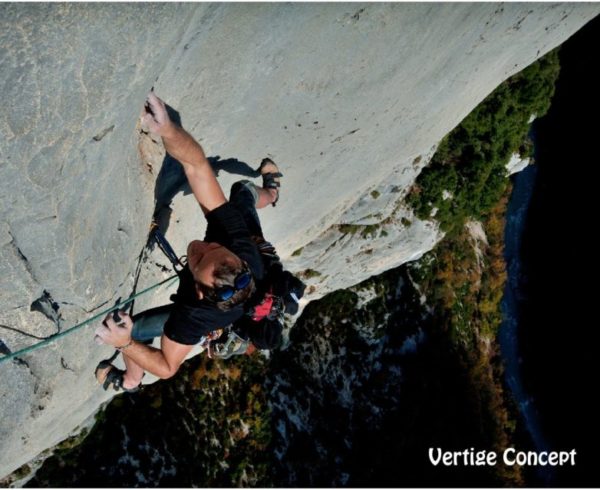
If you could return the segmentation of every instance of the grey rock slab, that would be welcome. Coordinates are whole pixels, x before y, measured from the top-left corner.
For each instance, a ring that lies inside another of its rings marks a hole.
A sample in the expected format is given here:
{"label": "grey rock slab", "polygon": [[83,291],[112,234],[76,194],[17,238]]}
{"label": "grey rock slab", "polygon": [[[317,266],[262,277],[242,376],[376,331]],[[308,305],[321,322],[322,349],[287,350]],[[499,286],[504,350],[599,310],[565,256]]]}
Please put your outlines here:
{"label": "grey rock slab", "polygon": [[[144,96],[160,73],[188,23],[194,5],[124,4],[4,4],[0,4],[0,87],[5,105],[0,118],[0,292],[0,322],[42,337],[55,332],[58,327],[43,314],[29,309],[47,291],[59,306],[64,327],[83,321],[102,304],[130,294],[138,256],[145,243],[154,205],[153,194],[154,179],[139,159],[137,122]],[[11,362],[0,364],[0,435],[0,475],[6,475],[48,447],[58,443],[112,395],[97,389],[92,372],[98,361],[113,351],[94,345],[90,328],[22,358],[28,365]],[[29,345],[36,340],[0,328],[0,338],[12,351]]]}

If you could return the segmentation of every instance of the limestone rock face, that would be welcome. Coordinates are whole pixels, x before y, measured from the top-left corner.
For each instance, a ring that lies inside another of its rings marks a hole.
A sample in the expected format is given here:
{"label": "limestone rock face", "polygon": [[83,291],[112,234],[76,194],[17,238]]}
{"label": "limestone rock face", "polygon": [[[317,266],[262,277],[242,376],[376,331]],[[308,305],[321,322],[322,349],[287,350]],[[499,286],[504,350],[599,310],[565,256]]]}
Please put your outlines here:
{"label": "limestone rock face", "polygon": [[[562,42],[600,11],[596,4],[261,4],[0,4],[0,78],[4,107],[0,119],[0,323],[42,337],[68,327],[130,295],[138,278],[137,291],[164,277],[165,260],[156,250],[143,252],[156,200],[171,207],[163,210],[160,221],[178,253],[183,254],[188,241],[203,236],[204,226],[200,211],[174,166],[164,163],[161,144],[139,130],[138,118],[145,95],[151,86],[178,112],[184,126],[202,143],[226,189],[239,178],[257,179],[253,169],[267,155],[279,163],[285,178],[278,206],[261,211],[265,236],[275,244],[290,271],[305,272],[312,299],[423,255],[441,237],[434,222],[419,222],[401,200],[435,150],[435,144],[501,82]],[[91,327],[17,360],[0,364],[0,477],[10,473],[81,426],[110,395],[97,388],[92,374],[96,363],[112,350],[94,345]],[[14,351],[36,341],[32,338],[0,327],[0,349]],[[168,302],[169,287],[136,302],[135,310]]]}

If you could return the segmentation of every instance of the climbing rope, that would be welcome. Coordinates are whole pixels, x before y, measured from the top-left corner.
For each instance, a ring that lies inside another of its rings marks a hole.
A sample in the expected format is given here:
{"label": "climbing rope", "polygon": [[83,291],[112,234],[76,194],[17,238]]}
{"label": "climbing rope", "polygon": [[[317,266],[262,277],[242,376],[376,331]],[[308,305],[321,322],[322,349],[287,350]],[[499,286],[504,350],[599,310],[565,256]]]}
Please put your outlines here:
{"label": "climbing rope", "polygon": [[85,326],[114,311],[126,305],[135,300],[135,299],[160,286],[178,278],[178,274],[176,274],[168,278],[133,295],[129,298],[122,302],[118,303],[112,307],[107,309],[84,321],[59,333],[50,336],[44,340],[33,345],[0,357],[0,364],[5,361],[15,358],[40,348],[76,331]]}

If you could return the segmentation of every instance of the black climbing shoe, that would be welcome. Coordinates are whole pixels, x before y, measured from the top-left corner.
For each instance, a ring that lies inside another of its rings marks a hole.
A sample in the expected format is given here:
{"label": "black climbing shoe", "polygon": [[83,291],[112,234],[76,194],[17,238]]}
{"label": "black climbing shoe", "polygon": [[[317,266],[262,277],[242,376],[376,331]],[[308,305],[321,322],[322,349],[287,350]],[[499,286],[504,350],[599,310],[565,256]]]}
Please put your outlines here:
{"label": "black climbing shoe", "polygon": [[[275,200],[272,204],[272,206],[275,206],[279,198],[280,177],[284,175],[280,173],[278,167],[272,160],[268,158],[264,158],[261,163],[257,170],[261,174],[263,181],[263,188],[268,189],[275,189],[277,193]],[[268,166],[275,167],[268,170],[264,169]]]}
{"label": "black climbing shoe", "polygon": [[95,376],[97,380],[102,386],[105,391],[112,387],[116,391],[122,390],[129,393],[134,393],[140,390],[141,382],[136,388],[128,389],[123,387],[123,377],[125,372],[115,367],[109,361],[105,360],[99,363],[95,371]]}

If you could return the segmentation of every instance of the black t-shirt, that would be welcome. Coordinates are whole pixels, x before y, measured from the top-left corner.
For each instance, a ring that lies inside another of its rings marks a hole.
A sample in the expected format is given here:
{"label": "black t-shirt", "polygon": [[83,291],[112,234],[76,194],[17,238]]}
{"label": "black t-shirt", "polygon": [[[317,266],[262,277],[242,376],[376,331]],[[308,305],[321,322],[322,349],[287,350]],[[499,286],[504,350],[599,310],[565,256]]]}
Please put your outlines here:
{"label": "black t-shirt", "polygon": [[[199,342],[203,336],[212,331],[225,327],[240,318],[244,313],[243,305],[238,305],[227,311],[221,311],[214,304],[206,300],[199,300],[196,293],[192,274],[187,265],[180,274],[180,283],[177,293],[174,298],[174,306],[164,328],[164,334],[170,339],[178,343],[189,345],[193,345]],[[227,202],[210,212],[206,216],[208,224],[204,241],[220,243],[247,263],[256,281],[262,280],[264,272],[263,263],[255,242],[252,238],[242,215],[231,203]]]}

